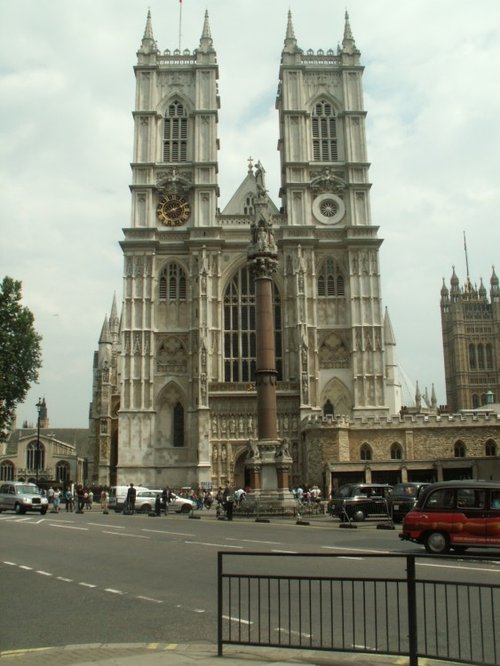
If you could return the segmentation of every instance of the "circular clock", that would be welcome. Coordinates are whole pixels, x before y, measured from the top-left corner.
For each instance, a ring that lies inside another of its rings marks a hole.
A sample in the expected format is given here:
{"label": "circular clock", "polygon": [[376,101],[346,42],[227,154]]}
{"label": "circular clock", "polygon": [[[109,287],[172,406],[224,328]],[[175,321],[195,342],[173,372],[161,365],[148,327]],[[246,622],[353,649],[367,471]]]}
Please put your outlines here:
{"label": "circular clock", "polygon": [[157,206],[156,212],[158,220],[163,224],[167,226],[178,226],[184,224],[189,218],[191,213],[189,202],[182,197],[175,194],[168,194],[161,199]]}
{"label": "circular clock", "polygon": [[316,197],[312,206],[312,211],[315,219],[324,224],[335,224],[343,218],[345,214],[345,204],[341,198],[331,193],[325,193]]}

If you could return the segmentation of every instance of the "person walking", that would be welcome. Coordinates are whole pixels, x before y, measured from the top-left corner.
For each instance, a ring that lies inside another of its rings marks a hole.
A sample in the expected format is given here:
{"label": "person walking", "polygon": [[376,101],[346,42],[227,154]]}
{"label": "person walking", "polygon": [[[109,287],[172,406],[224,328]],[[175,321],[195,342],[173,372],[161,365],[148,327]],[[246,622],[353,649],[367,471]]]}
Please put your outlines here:
{"label": "person walking", "polygon": [[101,507],[103,514],[107,515],[109,513],[108,508],[108,504],[109,498],[107,490],[103,488],[101,491],[100,497],[100,501]]}
{"label": "person walking", "polygon": [[55,488],[52,498],[52,511],[56,513],[60,512],[60,504],[61,492],[59,488]]}
{"label": "person walking", "polygon": [[66,490],[65,494],[66,512],[72,512],[74,507],[73,506],[74,500],[72,491],[70,486],[68,486]]}
{"label": "person walking", "polygon": [[129,514],[133,514],[135,510],[136,492],[136,490],[133,483],[131,483],[127,491],[126,502],[128,508],[128,512]]}

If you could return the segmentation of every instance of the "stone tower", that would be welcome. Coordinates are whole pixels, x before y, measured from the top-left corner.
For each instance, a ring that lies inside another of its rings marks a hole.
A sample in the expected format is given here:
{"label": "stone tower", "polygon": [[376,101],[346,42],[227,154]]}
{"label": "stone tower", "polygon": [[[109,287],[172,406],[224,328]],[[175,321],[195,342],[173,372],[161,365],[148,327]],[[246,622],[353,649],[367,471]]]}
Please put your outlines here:
{"label": "stone tower", "polygon": [[498,402],[500,398],[500,350],[498,340],[498,333],[500,329],[500,297],[499,280],[493,268],[490,283],[490,299],[481,279],[479,288],[473,286],[468,275],[462,287],[453,267],[449,289],[444,281],[441,290],[441,315],[446,387],[448,410],[453,413],[462,410],[476,409],[491,402]]}
{"label": "stone tower", "polygon": [[195,485],[248,485],[248,443],[257,437],[255,281],[246,258],[252,225],[258,222],[259,196],[266,192],[266,219],[273,230],[278,268],[272,277],[272,313],[275,323],[276,433],[293,460],[289,483],[298,484],[317,452],[311,452],[302,430],[310,417],[387,417],[401,408],[395,342],[387,313],[384,318],[381,304],[378,227],[371,222],[360,56],[346,14],[342,46],[335,50],[313,52],[300,50],[289,13],[279,73],[277,132],[281,162],[280,206],[265,189],[265,166],[250,159],[241,183],[221,213],[218,208],[218,64],[206,13],[198,48],[193,51],[160,51],[154,37],[150,12],[137,57],[131,224],[123,231],[124,287],[120,334],[119,368],[116,374],[119,399],[116,458],[101,464],[97,445],[96,465],[119,483],[135,482],[152,487]]}

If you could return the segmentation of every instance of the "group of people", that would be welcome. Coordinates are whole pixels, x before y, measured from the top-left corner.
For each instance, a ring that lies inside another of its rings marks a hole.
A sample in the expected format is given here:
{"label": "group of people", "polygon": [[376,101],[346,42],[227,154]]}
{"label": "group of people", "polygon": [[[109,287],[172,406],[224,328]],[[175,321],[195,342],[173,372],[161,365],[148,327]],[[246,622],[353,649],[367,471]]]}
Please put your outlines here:
{"label": "group of people", "polygon": [[292,490],[293,495],[299,504],[304,505],[315,504],[319,504],[322,498],[320,488],[316,485],[311,487],[298,485],[297,487]]}

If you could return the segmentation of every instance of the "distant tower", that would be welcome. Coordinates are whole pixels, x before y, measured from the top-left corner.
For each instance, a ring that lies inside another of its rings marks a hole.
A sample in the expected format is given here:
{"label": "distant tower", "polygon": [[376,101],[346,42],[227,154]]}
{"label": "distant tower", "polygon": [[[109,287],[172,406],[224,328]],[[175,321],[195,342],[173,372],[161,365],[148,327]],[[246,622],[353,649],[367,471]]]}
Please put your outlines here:
{"label": "distant tower", "polygon": [[489,301],[482,279],[479,288],[473,286],[468,275],[462,288],[454,267],[448,288],[443,280],[441,291],[441,318],[446,387],[448,411],[457,412],[464,409],[474,409],[493,401],[498,402],[500,397],[500,299],[499,280],[493,269],[490,281],[490,297]]}

